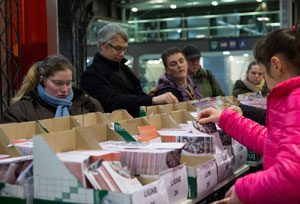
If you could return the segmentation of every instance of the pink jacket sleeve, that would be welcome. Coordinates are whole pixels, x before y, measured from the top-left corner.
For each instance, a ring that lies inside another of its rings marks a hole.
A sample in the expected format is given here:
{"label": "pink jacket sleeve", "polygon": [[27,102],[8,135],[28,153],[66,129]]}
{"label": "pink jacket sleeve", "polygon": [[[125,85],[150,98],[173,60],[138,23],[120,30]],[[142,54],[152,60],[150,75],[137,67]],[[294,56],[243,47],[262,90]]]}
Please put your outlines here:
{"label": "pink jacket sleeve", "polygon": [[[275,163],[265,170],[256,173],[250,174],[236,181],[235,188],[237,194],[241,201],[245,203],[258,204],[265,203],[282,204],[280,203],[291,204],[300,204],[300,190],[299,186],[300,182],[300,176],[299,172],[300,166],[300,127],[298,119],[300,118],[300,114],[299,110],[291,109],[293,110],[288,110],[284,118],[281,118],[283,126],[276,129],[281,129],[281,132],[276,132],[280,137],[279,142],[277,140],[278,154],[265,150],[264,157],[274,157]],[[254,148],[257,144],[256,150],[262,149],[261,143],[264,143],[266,136],[266,129],[263,129],[259,126],[255,127],[259,130],[255,130],[253,122],[246,119],[233,113],[229,110],[226,110],[220,119],[221,123],[220,127],[237,138],[242,143]],[[252,141],[254,145],[248,144]],[[265,137],[262,136],[264,132]],[[235,122],[238,125],[234,125]]]}
{"label": "pink jacket sleeve", "polygon": [[267,128],[251,120],[240,115],[236,112],[233,111],[229,109],[225,109],[222,113],[219,120],[219,127],[222,129],[229,135],[240,143],[247,147],[249,149],[259,154],[259,155],[263,155],[263,151],[264,143],[267,137]]}

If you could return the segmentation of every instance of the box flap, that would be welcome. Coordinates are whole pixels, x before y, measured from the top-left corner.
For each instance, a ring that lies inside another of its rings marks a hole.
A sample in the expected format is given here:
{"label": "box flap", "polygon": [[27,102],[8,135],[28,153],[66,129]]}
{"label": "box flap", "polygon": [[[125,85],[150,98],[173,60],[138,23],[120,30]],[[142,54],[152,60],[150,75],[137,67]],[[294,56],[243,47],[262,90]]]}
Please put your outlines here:
{"label": "box flap", "polygon": [[0,154],[9,155],[12,157],[23,156],[23,155],[19,150],[19,149],[14,146],[11,141],[7,136],[5,132],[0,127]]}
{"label": "box flap", "polygon": [[193,121],[194,119],[194,117],[186,110],[176,110],[178,111],[173,111],[169,112],[169,114],[177,123],[178,124],[183,123],[187,123],[187,121]]}
{"label": "box flap", "polygon": [[183,109],[188,111],[191,112],[195,112],[197,111],[190,102],[181,102],[177,104],[174,104],[174,108],[177,110],[183,110]]}

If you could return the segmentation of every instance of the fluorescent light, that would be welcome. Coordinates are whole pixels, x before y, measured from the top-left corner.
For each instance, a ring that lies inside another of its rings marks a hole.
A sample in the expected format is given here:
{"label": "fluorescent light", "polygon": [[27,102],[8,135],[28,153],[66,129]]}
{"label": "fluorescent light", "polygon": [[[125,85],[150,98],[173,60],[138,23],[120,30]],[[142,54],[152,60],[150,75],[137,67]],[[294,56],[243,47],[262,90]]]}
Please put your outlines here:
{"label": "fluorescent light", "polygon": [[230,55],[230,51],[223,51],[223,55]]}
{"label": "fluorescent light", "polygon": [[205,38],[205,35],[203,34],[198,34],[200,35],[196,35],[196,38]]}
{"label": "fluorescent light", "polygon": [[176,9],[178,7],[174,4],[171,4],[170,7],[172,9]]}
{"label": "fluorescent light", "polygon": [[255,0],[258,2],[262,2],[262,0]]}
{"label": "fluorescent light", "polygon": [[128,65],[132,63],[132,61],[131,60],[127,60],[125,63],[125,65]]}
{"label": "fluorescent light", "polygon": [[90,59],[87,59],[87,63],[91,62],[90,61]]}
{"label": "fluorescent light", "polygon": [[138,8],[134,7],[130,10],[133,12],[137,12],[138,10]]}
{"label": "fluorescent light", "polygon": [[147,63],[150,64],[160,64],[160,60],[148,60]]}
{"label": "fluorescent light", "polygon": [[250,55],[246,53],[242,56],[247,57]]}
{"label": "fluorescent light", "polygon": [[135,42],[135,38],[129,38],[129,42]]}
{"label": "fluorescent light", "polygon": [[269,21],[271,19],[267,17],[258,17],[257,20],[260,21]]}
{"label": "fluorescent light", "polygon": [[217,1],[213,1],[210,3],[214,6],[217,6],[218,4],[218,2]]}
{"label": "fluorescent light", "polygon": [[177,29],[177,33],[181,33],[183,31],[181,29]]}

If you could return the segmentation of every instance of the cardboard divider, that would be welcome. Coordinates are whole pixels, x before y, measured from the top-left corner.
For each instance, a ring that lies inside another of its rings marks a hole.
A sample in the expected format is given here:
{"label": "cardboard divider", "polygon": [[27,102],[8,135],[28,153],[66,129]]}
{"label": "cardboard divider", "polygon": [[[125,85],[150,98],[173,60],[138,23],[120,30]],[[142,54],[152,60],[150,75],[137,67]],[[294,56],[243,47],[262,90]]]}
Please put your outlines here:
{"label": "cardboard divider", "polygon": [[141,126],[148,126],[150,125],[148,121],[147,121],[145,117],[144,118],[140,118],[130,119],[122,121],[119,122],[120,125],[131,135],[135,135],[139,134],[139,132],[138,127]]}
{"label": "cardboard divider", "polygon": [[193,107],[193,106],[190,102],[186,101],[188,102],[181,102],[177,104],[173,104],[175,105],[173,106],[175,110],[187,110],[189,112],[196,112],[197,110],[197,109]]}
{"label": "cardboard divider", "polygon": [[119,134],[110,128],[108,124],[102,123],[103,124],[99,124],[86,127],[79,127],[75,129],[79,134],[83,135],[87,132],[94,137],[97,144],[99,147],[100,149],[100,147],[98,144],[99,142],[110,141],[108,140],[117,141],[124,141],[124,138]]}
{"label": "cardboard divider", "polygon": [[110,115],[110,122],[116,122],[130,119],[134,119],[133,118],[125,109],[121,109],[119,110],[113,111]]}
{"label": "cardboard divider", "polygon": [[164,113],[165,114],[159,114],[145,117],[145,118],[149,123],[151,125],[155,125],[157,129],[157,130],[162,129],[178,129],[180,128],[177,124],[175,120],[171,118],[168,114]]}
{"label": "cardboard divider", "polygon": [[194,117],[186,110],[179,110],[175,111],[172,111],[168,113],[171,117],[172,118],[176,121],[177,124],[186,123],[188,122],[186,121],[193,121],[194,119]]}
{"label": "cardboard divider", "polygon": [[146,114],[146,116],[158,114],[166,113],[166,110],[164,109],[164,105],[156,105],[154,106],[143,106],[141,107],[144,111]]}
{"label": "cardboard divider", "polygon": [[[71,130],[76,127],[80,127],[81,125],[79,121],[75,118],[71,116],[67,116],[63,117],[59,117],[47,119],[41,120],[39,120],[40,124],[46,128],[49,132],[58,131]],[[79,117],[78,115],[77,118]],[[22,124],[21,122],[20,124]]]}

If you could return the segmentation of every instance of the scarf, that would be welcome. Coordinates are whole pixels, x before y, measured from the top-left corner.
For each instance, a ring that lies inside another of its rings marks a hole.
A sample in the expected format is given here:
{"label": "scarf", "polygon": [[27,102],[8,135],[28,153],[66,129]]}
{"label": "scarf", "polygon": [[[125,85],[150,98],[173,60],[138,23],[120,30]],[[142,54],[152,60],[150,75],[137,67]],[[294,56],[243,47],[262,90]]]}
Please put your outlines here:
{"label": "scarf", "polygon": [[256,85],[253,84],[247,80],[247,78],[243,80],[244,83],[246,87],[254,92],[261,92],[263,89],[265,82],[265,81],[263,78],[260,84]]}
{"label": "scarf", "polygon": [[169,74],[165,73],[159,78],[158,83],[158,90],[161,90],[165,88],[170,88],[178,90],[181,93],[183,101],[188,101],[196,99],[201,99],[202,97],[196,85],[188,75],[186,76],[187,78],[187,82],[190,86],[192,89],[190,93],[192,97],[192,99],[186,91],[187,90],[174,80]]}
{"label": "scarf", "polygon": [[57,107],[55,117],[68,116],[69,116],[69,110],[72,105],[73,93],[72,88],[66,99],[62,99],[54,97],[48,94],[40,84],[37,87],[38,93],[42,100],[43,100],[53,107]]}

